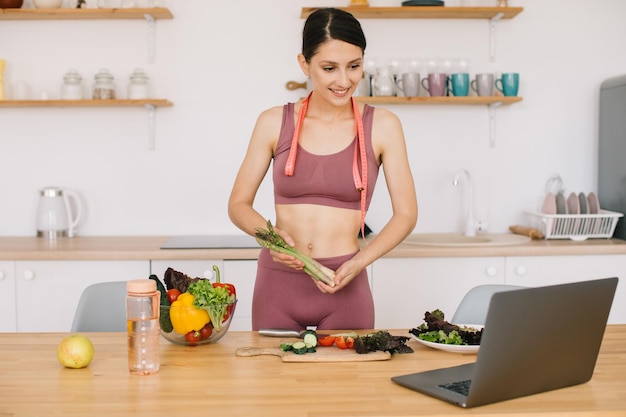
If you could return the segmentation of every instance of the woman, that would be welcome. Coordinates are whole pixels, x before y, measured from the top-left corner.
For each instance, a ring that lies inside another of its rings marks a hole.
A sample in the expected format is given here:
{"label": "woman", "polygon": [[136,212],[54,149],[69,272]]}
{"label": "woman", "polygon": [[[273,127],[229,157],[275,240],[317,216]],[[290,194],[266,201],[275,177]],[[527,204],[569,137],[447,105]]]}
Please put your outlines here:
{"label": "woman", "polygon": [[[311,94],[299,103],[291,103],[266,110],[259,117],[254,128],[247,152],[235,181],[229,201],[229,215],[234,224],[252,236],[259,227],[266,228],[266,218],[253,208],[254,198],[272,162],[275,202],[275,230],[287,243],[335,271],[335,287],[311,279],[302,271],[303,263],[289,255],[262,249],[259,258],[252,307],[252,329],[269,328],[303,329],[311,325],[321,329],[370,329],[374,327],[374,305],[365,268],[400,243],[414,228],[417,217],[417,202],[401,124],[396,116],[387,110],[357,104],[352,95],[363,75],[363,63],[366,41],[359,22],[348,12],[326,7],[311,14],[304,25],[302,51],[298,56],[299,65],[313,85]],[[394,213],[386,225],[365,247],[359,248],[358,232],[363,229],[365,213],[371,200],[380,165],[383,167]]]}

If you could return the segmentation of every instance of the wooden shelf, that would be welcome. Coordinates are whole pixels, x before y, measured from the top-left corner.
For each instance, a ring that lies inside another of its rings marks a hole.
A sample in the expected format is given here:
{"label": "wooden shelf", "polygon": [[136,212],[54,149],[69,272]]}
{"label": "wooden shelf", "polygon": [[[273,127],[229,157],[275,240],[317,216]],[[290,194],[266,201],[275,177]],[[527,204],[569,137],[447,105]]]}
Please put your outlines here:
{"label": "wooden shelf", "polygon": [[[390,7],[363,7],[353,6],[351,7],[341,7],[341,9],[349,12],[357,18],[378,19],[395,19],[400,18],[423,19],[491,19],[499,16],[499,18],[510,19],[516,16],[523,11],[523,7],[456,7],[434,6],[412,6]],[[301,13],[301,18],[306,18],[314,11],[322,7],[303,7]]]}
{"label": "wooden shelf", "polygon": [[173,19],[173,15],[168,8],[142,8],[112,9],[90,8],[86,9],[64,8],[59,9],[0,9],[0,20],[105,20],[109,19],[113,20],[128,19],[145,19],[147,15],[153,19]]}
{"label": "wooden shelf", "polygon": [[489,105],[498,103],[501,104],[511,104],[522,101],[522,97],[508,97],[500,96],[480,97],[476,96],[456,97],[452,96],[434,97],[427,96],[421,97],[382,97],[356,97],[357,101],[369,104],[396,104],[400,105],[415,104],[432,104],[451,105],[455,104],[462,105]]}
{"label": "wooden shelf", "polygon": [[9,107],[23,108],[30,107],[143,107],[147,106],[162,107],[172,107],[174,103],[165,99],[146,99],[138,100],[120,99],[118,100],[0,100],[0,107],[8,108]]}

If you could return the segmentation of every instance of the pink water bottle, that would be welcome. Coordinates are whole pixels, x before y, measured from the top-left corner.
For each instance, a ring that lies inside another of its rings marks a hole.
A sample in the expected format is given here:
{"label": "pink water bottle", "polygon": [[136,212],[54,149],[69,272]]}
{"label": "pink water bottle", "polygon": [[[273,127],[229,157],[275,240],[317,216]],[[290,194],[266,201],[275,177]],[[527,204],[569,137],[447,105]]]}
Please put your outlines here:
{"label": "pink water bottle", "polygon": [[139,375],[149,375],[157,373],[160,367],[159,354],[160,327],[159,322],[159,313],[160,293],[156,288],[156,281],[149,279],[140,279],[127,281],[126,313],[127,317],[128,347],[128,362],[130,374]]}

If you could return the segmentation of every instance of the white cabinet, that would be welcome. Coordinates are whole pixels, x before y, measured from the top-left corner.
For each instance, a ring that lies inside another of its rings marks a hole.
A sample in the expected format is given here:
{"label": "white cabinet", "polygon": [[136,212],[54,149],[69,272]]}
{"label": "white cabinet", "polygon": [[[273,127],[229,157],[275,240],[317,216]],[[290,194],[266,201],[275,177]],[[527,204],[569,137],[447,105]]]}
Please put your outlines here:
{"label": "white cabinet", "polygon": [[424,312],[439,308],[451,319],[463,295],[471,288],[479,284],[502,283],[533,287],[618,276],[620,279],[608,323],[626,323],[626,255],[583,255],[579,256],[478,257],[466,258],[461,257],[429,258],[383,258],[376,261],[373,266],[373,290],[376,312],[376,328],[412,328],[422,322]]}
{"label": "white cabinet", "polygon": [[13,261],[0,261],[0,332],[15,332],[17,327],[16,316],[15,285],[15,265]]}
{"label": "white cabinet", "polygon": [[524,257],[506,257],[506,283],[509,284],[533,287],[612,277],[616,277],[620,279],[609,318],[609,323],[626,323],[626,255],[584,255],[580,256],[546,256]]}
{"label": "white cabinet", "polygon": [[375,305],[376,318],[375,327],[381,329],[412,328],[422,323],[425,312],[440,309],[451,319],[463,295],[471,288],[481,284],[504,283],[505,262],[503,257],[447,258],[382,258],[373,263],[373,283],[372,288]]}
{"label": "white cabinet", "polygon": [[121,281],[125,280],[147,278],[149,274],[149,261],[16,261],[15,266],[15,294],[17,331],[36,332],[69,332],[81,293],[88,285],[99,282]]}
{"label": "white cabinet", "polygon": [[[447,317],[452,317],[463,295],[471,288],[479,284],[500,283],[528,286],[539,286],[615,276],[619,277],[620,281],[609,319],[609,323],[626,323],[626,255],[587,255],[581,256],[477,257],[401,258],[381,258],[368,268],[376,312],[376,329],[413,328],[422,322],[424,313],[438,308],[445,312]],[[232,283],[237,289],[238,306],[230,330],[251,330],[251,307],[257,264],[256,260],[215,260],[45,261],[0,261],[0,331],[69,331],[78,300],[84,288],[93,283],[100,282],[147,278],[151,272],[163,280],[164,271],[170,267],[191,276],[213,279],[213,264],[220,268],[222,281]]]}
{"label": "white cabinet", "polygon": [[231,326],[231,330],[252,330],[252,299],[256,275],[257,265],[257,260],[226,260],[224,263],[224,276],[227,282],[233,284],[236,288],[238,301],[236,311]]}

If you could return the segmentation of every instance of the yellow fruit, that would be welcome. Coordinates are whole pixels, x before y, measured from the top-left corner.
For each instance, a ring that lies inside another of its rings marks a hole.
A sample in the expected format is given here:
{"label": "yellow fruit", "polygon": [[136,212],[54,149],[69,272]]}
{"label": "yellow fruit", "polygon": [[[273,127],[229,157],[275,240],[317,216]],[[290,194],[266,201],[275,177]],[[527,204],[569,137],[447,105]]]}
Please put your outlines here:
{"label": "yellow fruit", "polygon": [[68,368],[78,369],[87,367],[93,359],[94,351],[93,345],[89,338],[80,334],[74,334],[64,338],[59,344],[57,348],[57,358],[60,364]]}

